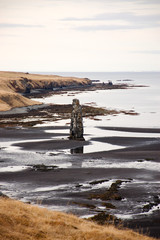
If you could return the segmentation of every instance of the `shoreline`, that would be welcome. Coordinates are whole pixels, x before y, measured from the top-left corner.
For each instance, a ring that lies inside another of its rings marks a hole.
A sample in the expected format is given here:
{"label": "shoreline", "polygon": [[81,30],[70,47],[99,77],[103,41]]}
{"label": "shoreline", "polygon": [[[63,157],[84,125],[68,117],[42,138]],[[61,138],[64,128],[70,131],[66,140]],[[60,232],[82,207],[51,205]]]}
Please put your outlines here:
{"label": "shoreline", "polygon": [[[40,105],[36,105],[27,107],[15,108],[12,110],[5,112],[0,112],[0,127],[10,127],[14,126],[31,127],[44,122],[52,122],[64,119],[68,119],[68,121],[70,121],[72,106],[71,104],[42,104]],[[85,117],[90,118],[94,120],[98,116],[105,116],[119,114],[133,115],[137,115],[139,114],[132,110],[129,111],[112,109],[108,109],[99,107],[95,107],[88,105],[82,105],[82,111],[83,117]]]}
{"label": "shoreline", "polygon": [[[43,104],[38,106],[38,105],[16,108],[6,113],[0,114],[0,168],[8,167],[8,171],[0,172],[0,191],[7,193],[11,197],[36,204],[38,199],[42,206],[50,208],[60,209],[67,212],[71,212],[79,216],[90,215],[98,216],[99,220],[104,221],[103,217],[108,213],[110,217],[118,215],[128,216],[129,214],[134,218],[125,220],[123,225],[128,226],[132,229],[142,228],[145,233],[155,237],[160,237],[159,224],[160,218],[158,214],[159,212],[160,199],[158,185],[160,182],[159,167],[160,161],[160,147],[159,128],[111,127],[102,126],[95,128],[102,131],[103,134],[98,136],[88,134],[86,142],[68,140],[69,132],[69,123],[72,104],[58,105]],[[96,116],[116,115],[120,113],[135,115],[138,113],[131,111],[124,111],[111,110],[89,106],[82,106],[84,112],[84,116],[94,120]],[[63,120],[67,119],[67,125],[60,126],[43,126],[42,123],[50,123],[53,125],[55,121]],[[94,141],[95,150],[89,153],[83,153],[83,149],[91,146]],[[140,137],[125,135],[127,133],[141,133],[145,135]],[[96,151],[96,146],[99,142],[104,145],[102,151]],[[116,150],[107,150],[106,145],[119,146]],[[107,136],[107,131],[113,131],[118,134],[111,136]],[[47,90],[33,94],[49,94],[51,93]],[[9,171],[14,169],[20,166],[22,171]],[[118,136],[119,131],[124,133],[124,136]],[[62,93],[58,89],[57,94]],[[84,91],[89,87],[85,86]]]}
{"label": "shoreline", "polygon": [[[67,140],[62,138],[67,135],[63,130],[69,130],[69,126],[63,126],[51,127],[27,128],[21,128],[17,129],[13,128],[0,128],[0,137],[2,142],[11,140],[22,143],[15,143],[20,148],[21,153],[12,153],[8,148],[6,157],[11,152],[11,158],[8,163],[20,164],[30,168],[17,172],[0,172],[0,182],[6,183],[6,187],[15,182],[17,185],[11,185],[11,197],[25,201],[29,201],[36,204],[38,198],[41,202],[42,206],[52,208],[74,213],[79,216],[88,215],[96,215],[100,213],[108,213],[112,215],[120,214],[120,209],[125,207],[124,213],[132,210],[130,205],[133,201],[134,206],[138,206],[141,202],[142,207],[137,207],[137,217],[132,219],[123,220],[123,225],[133,229],[142,228],[145,234],[150,232],[149,236],[159,237],[160,235],[158,222],[160,219],[157,211],[149,214],[150,206],[160,204],[160,198],[157,203],[153,201],[153,196],[158,196],[158,190],[156,182],[160,182],[159,171],[156,167],[153,170],[152,167],[147,169],[143,168],[143,164],[149,163],[149,167],[160,162],[160,140],[156,138],[145,138],[123,137],[123,143],[127,148],[110,151],[96,152],[85,154],[65,154],[60,150],[82,147],[82,145],[89,144],[92,139],[88,142],[84,142]],[[123,199],[118,201],[113,199],[104,201],[88,198],[92,195],[104,194],[109,185],[118,179],[123,183],[116,191]],[[116,206],[116,209],[105,208],[100,205],[106,202]],[[37,155],[38,162],[36,166],[36,160],[32,160],[28,161],[28,152],[31,157]],[[147,201],[148,208],[144,219],[142,214]],[[5,156],[5,149],[0,149],[1,156]],[[98,141],[109,141],[112,139],[99,138]],[[111,140],[116,142],[122,139],[116,137]],[[152,132],[151,129],[144,128],[144,132]],[[55,133],[58,128],[63,133]],[[40,139],[40,142],[35,143],[34,139]],[[99,161],[101,162],[101,168],[98,167]],[[136,132],[143,130],[137,128]],[[17,158],[17,160],[10,161],[13,158]],[[121,128],[122,132],[127,128]],[[130,128],[131,133],[135,129]],[[16,186],[16,194],[13,193]],[[20,158],[23,153],[23,160]],[[131,167],[126,166],[132,163]],[[134,168],[139,165],[141,168]],[[160,129],[156,129],[158,134]],[[104,164],[109,164],[107,168]],[[89,164],[93,161],[93,165]],[[113,163],[113,167],[109,167]],[[0,164],[5,164],[5,161]],[[54,141],[53,137],[56,137]]]}
{"label": "shoreline", "polygon": [[143,85],[135,85],[124,83],[112,84],[112,82],[104,83],[96,82],[86,78],[70,77],[66,77],[54,75],[50,75],[34,74],[19,72],[10,72],[0,71],[0,82],[1,86],[0,93],[0,111],[4,112],[9,110],[14,111],[13,109],[19,107],[24,107],[36,105],[39,105],[40,103],[30,99],[32,97],[37,97],[49,96],[52,94],[59,94],[63,91],[88,91],[103,90],[126,89],[137,87],[146,87]]}
{"label": "shoreline", "polygon": [[46,75],[34,74],[15,72],[10,72],[0,71],[0,86],[1,84],[0,93],[0,109],[1,111],[5,111],[10,110],[16,107],[21,107],[35,105],[40,104],[40,103],[32,100],[27,97],[24,96],[25,93],[29,95],[32,90],[34,91],[38,89],[40,89],[44,91],[49,90],[49,91],[54,89],[55,88],[59,88],[71,86],[77,87],[79,86],[88,85],[92,84],[90,80],[86,78],[66,77],[59,76],[53,75]]}

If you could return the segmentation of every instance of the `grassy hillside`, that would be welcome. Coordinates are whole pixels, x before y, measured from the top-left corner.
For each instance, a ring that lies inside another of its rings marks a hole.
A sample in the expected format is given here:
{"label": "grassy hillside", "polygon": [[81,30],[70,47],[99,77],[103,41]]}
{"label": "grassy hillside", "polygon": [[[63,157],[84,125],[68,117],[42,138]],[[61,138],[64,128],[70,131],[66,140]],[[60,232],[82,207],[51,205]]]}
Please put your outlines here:
{"label": "grassy hillside", "polygon": [[109,226],[100,226],[90,222],[78,218],[74,216],[59,212],[50,211],[46,209],[34,206],[17,201],[9,199],[4,198],[0,198],[0,239],[7,240],[41,240],[39,239],[48,240],[107,240],[150,240],[154,239],[141,235],[130,230],[120,230],[111,225]]}
{"label": "grassy hillside", "polygon": [[0,111],[7,111],[13,108],[18,107],[28,106],[40,104],[39,102],[35,101],[34,101],[23,96],[17,93],[9,91],[4,91],[0,90]]}
{"label": "grassy hillside", "polygon": [[68,77],[64,77],[53,75],[45,75],[33,74],[14,72],[8,72],[0,71],[0,111],[6,111],[11,109],[12,108],[16,107],[20,107],[38,104],[40,103],[31,100],[25,97],[18,93],[22,93],[30,91],[32,89],[51,89],[59,87],[66,86],[74,85],[74,86],[90,84],[92,82],[89,80],[84,78]]}

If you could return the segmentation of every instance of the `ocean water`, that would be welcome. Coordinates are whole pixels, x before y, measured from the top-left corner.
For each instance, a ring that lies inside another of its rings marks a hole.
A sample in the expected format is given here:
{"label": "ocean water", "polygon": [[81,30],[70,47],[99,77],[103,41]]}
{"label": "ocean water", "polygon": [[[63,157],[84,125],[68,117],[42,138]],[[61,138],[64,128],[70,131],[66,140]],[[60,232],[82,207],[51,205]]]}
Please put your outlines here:
{"label": "ocean water", "polygon": [[36,100],[46,103],[65,104],[72,103],[72,98],[77,98],[80,100],[81,104],[85,104],[94,106],[103,107],[108,109],[125,110],[133,110],[139,115],[128,115],[120,114],[115,117],[115,116],[102,117],[98,123],[94,121],[93,125],[113,126],[132,127],[141,127],[160,128],[160,72],[49,72],[41,74],[49,74],[65,76],[69,76],[84,77],[88,78],[92,80],[99,80],[106,83],[110,80],[115,84],[127,83],[131,85],[142,85],[145,87],[138,87],[127,89],[107,90],[103,90],[91,91],[66,93],[59,95],[54,95],[41,99],[36,98]]}

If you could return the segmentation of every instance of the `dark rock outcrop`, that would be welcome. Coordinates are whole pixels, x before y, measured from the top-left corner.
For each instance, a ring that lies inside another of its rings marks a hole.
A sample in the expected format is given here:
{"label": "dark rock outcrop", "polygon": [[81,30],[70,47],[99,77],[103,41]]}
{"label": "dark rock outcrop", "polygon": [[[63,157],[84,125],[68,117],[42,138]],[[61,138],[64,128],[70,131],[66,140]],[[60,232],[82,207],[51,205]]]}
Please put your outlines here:
{"label": "dark rock outcrop", "polygon": [[85,140],[83,136],[83,127],[82,112],[82,108],[80,104],[78,99],[73,99],[72,106],[71,121],[70,130],[70,134],[69,139],[74,140],[79,140],[83,141]]}
{"label": "dark rock outcrop", "polygon": [[0,197],[3,198],[9,198],[9,197],[1,192],[0,193]]}

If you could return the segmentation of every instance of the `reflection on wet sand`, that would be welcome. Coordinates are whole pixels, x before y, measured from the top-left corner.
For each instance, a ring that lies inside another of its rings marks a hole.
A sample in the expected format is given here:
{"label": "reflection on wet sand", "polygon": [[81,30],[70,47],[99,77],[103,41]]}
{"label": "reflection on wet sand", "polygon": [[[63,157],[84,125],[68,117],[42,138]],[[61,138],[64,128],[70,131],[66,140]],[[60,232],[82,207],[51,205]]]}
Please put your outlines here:
{"label": "reflection on wet sand", "polygon": [[83,154],[83,151],[84,147],[83,146],[81,147],[75,148],[70,150],[70,153],[73,154]]}

